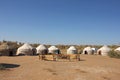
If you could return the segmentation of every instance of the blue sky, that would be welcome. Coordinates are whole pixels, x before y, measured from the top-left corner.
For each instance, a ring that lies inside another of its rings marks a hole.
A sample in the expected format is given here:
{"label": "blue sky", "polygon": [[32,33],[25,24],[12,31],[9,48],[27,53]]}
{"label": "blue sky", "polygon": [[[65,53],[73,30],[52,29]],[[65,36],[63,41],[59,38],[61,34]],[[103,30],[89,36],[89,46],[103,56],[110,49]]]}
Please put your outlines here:
{"label": "blue sky", "polygon": [[120,36],[119,38],[120,32],[120,0],[0,0],[0,40],[4,40],[2,39],[9,40],[25,42],[33,43],[52,44],[115,44],[120,43]]}

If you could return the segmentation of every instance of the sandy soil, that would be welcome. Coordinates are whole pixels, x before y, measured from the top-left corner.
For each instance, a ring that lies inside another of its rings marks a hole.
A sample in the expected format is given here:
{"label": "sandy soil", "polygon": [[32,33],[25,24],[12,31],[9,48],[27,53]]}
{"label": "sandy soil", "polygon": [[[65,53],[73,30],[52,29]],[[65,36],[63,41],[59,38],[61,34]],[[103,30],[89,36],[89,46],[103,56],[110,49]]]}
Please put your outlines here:
{"label": "sandy soil", "polygon": [[120,80],[120,59],[116,59],[107,57],[91,55],[81,55],[81,61],[76,61],[74,60],[70,62],[68,60],[50,61],[42,61],[38,59],[38,56],[27,56],[9,57],[0,57],[0,63],[3,63],[7,65],[12,65],[7,67],[10,69],[6,70],[0,70],[0,80]]}

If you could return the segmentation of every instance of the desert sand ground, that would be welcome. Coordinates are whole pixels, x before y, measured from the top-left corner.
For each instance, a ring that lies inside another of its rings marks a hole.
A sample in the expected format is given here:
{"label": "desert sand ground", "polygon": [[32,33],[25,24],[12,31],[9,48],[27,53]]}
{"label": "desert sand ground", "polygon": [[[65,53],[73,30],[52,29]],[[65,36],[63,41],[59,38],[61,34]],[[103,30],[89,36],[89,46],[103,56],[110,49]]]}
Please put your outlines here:
{"label": "desert sand ground", "polygon": [[0,70],[0,80],[120,80],[120,59],[117,59],[95,55],[81,55],[81,61],[77,61],[73,60],[69,62],[68,60],[50,61],[42,61],[38,59],[38,56],[24,56],[10,57],[6,57],[4,56],[0,57],[0,63],[4,63],[5,65],[9,65],[8,68],[8,70]]}

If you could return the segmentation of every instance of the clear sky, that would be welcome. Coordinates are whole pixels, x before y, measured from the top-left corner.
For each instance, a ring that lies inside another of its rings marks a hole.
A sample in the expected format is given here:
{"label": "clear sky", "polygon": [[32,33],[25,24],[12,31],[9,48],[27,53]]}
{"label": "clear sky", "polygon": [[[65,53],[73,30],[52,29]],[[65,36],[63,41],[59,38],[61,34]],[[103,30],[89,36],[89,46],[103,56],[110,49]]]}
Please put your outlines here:
{"label": "clear sky", "polygon": [[9,40],[34,43],[51,44],[115,44],[120,43],[120,0],[0,0],[0,40]]}

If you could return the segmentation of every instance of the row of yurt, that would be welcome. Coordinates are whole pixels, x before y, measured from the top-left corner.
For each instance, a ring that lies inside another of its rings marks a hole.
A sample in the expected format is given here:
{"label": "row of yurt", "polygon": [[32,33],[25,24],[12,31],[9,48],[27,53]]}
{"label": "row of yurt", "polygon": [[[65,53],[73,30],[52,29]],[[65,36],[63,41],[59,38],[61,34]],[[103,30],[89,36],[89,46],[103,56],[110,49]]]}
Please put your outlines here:
{"label": "row of yurt", "polygon": [[[56,54],[60,54],[61,52],[59,51],[61,50],[56,47],[57,46],[52,46],[48,48],[44,45],[39,45],[36,49],[36,54],[48,54],[49,53],[50,54],[55,53]],[[17,51],[17,55],[33,55],[33,47],[28,44],[24,44],[23,46],[19,47]],[[67,50],[67,54],[74,54],[78,53],[77,49],[73,46],[72,46],[68,49]]]}
{"label": "row of yurt", "polygon": [[[39,45],[36,49],[31,46],[32,45],[26,44],[25,44],[17,49],[17,54],[16,51],[11,46],[6,43],[1,45],[0,46],[0,55],[12,56],[13,55],[27,55],[42,54],[46,54],[51,53],[60,54],[61,53],[59,48],[55,47],[57,46],[52,46],[48,48],[44,45]],[[112,50],[107,46],[104,46],[99,49],[98,50],[95,48],[88,47],[84,48],[82,54],[96,54],[105,56],[109,54],[107,53]],[[70,46],[67,50],[67,54],[77,54],[78,52],[78,51],[74,46]],[[116,50],[115,48],[115,51],[120,51],[120,47],[119,46]]]}
{"label": "row of yurt", "polygon": [[60,54],[60,50],[55,46],[52,46],[48,48],[44,45],[40,45],[35,49],[37,50],[37,54],[47,54],[47,53],[51,54],[55,53],[56,54]]}
{"label": "row of yurt", "polygon": [[[84,48],[82,55],[83,54],[96,54],[105,56],[109,54],[107,53],[112,50],[107,46],[104,46],[99,49],[98,50],[95,48],[88,47]],[[36,54],[46,54],[51,53],[60,54],[60,50],[55,46],[52,46],[48,48],[44,45],[39,45],[36,49]],[[22,54],[32,55],[34,50],[33,51],[33,47],[28,44],[24,44],[24,45],[19,48],[18,47],[17,54],[17,55]],[[71,47],[67,49],[67,54],[77,54],[78,52],[78,50],[73,46],[69,46]],[[118,50],[120,50],[120,48],[115,49]]]}
{"label": "row of yurt", "polygon": [[51,53],[60,54],[60,50],[55,46],[50,46],[52,47],[48,48],[44,45],[40,45],[36,48],[36,52],[35,50],[32,46],[28,44],[24,44],[24,45],[18,48],[16,56],[17,55],[28,55],[41,54],[46,54],[50,53],[53,54]]}
{"label": "row of yurt", "polygon": [[[52,54],[53,53],[58,54],[62,53],[60,52],[60,48],[59,50],[56,46],[52,46],[47,49],[44,45],[41,45],[36,48],[37,50],[37,54],[42,54],[51,53]],[[68,49],[67,50],[67,54],[74,54],[78,53],[77,49],[73,46],[72,46]]]}
{"label": "row of yurt", "polygon": [[104,46],[97,50],[96,48],[87,47],[85,48],[84,49],[82,54],[96,54],[104,56],[107,56],[108,54],[111,50],[108,46],[104,45],[106,46]]}

